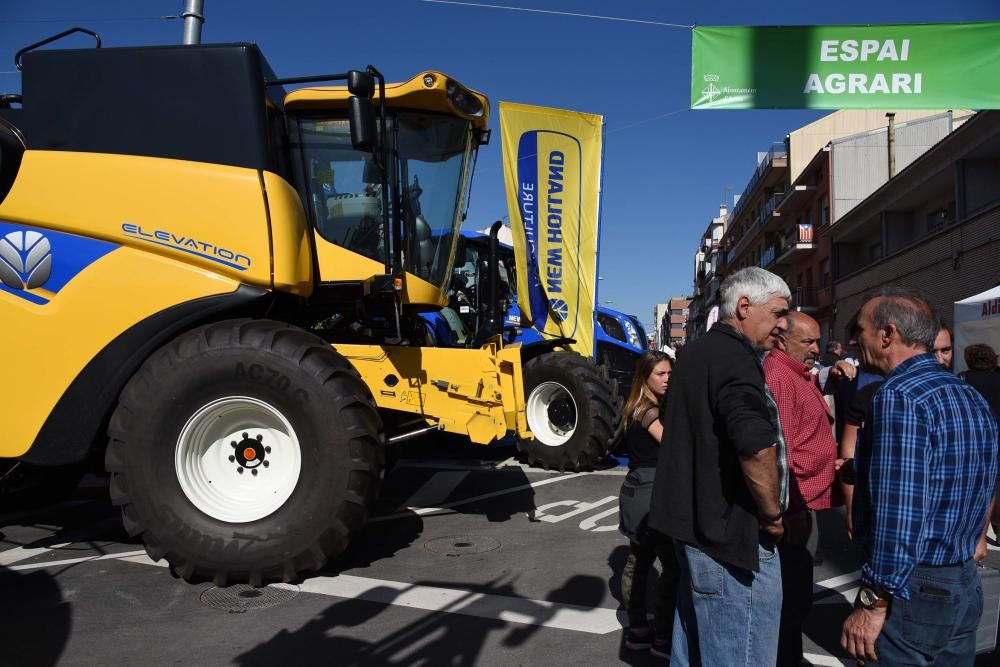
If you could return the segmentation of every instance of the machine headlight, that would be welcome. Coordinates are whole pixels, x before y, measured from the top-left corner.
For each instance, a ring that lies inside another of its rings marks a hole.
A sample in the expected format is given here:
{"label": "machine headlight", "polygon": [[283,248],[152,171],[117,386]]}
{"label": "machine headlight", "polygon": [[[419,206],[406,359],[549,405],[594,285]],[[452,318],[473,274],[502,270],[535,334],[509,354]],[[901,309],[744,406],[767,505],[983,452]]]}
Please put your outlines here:
{"label": "machine headlight", "polygon": [[472,93],[453,81],[448,80],[446,86],[447,97],[456,110],[466,115],[474,117],[480,117],[483,113],[483,106],[479,99]]}
{"label": "machine headlight", "polygon": [[639,335],[635,327],[627,318],[624,323],[629,344],[635,347],[642,348]]}

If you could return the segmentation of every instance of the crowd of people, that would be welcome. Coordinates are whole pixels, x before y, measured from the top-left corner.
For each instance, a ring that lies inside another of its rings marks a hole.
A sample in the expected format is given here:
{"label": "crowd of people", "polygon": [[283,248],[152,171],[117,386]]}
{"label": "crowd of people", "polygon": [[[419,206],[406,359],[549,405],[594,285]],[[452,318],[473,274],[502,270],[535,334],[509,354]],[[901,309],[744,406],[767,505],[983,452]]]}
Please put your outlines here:
{"label": "crowd of people", "polygon": [[[813,597],[814,553],[809,544],[818,513],[846,506],[846,533],[865,553],[855,608],[843,622],[840,644],[853,659],[891,665],[972,665],[983,599],[976,562],[985,556],[988,524],[1000,529],[1000,513],[996,501],[1000,375],[995,351],[983,344],[965,348],[968,370],[960,377],[951,373],[952,335],[925,298],[906,289],[886,288],[868,296],[848,327],[847,346],[831,340],[821,352],[820,323],[803,313],[790,310],[790,290],[780,277],[754,266],[734,273],[722,285],[719,323],[671,357],[650,351],[638,365],[625,411],[629,472],[621,488],[621,530],[630,539],[630,555],[621,581],[629,621],[624,644],[630,650],[647,650],[678,665],[802,665],[802,626]],[[660,571],[653,601],[646,601],[647,579],[656,560]]]}

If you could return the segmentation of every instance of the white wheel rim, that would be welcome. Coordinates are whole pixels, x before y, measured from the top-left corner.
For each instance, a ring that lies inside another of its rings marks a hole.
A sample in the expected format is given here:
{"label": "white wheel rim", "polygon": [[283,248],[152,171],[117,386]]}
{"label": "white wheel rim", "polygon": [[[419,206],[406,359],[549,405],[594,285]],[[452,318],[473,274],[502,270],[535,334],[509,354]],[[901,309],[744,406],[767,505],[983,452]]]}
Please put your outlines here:
{"label": "white wheel rim", "polygon": [[[547,446],[555,447],[563,445],[573,436],[578,422],[579,413],[571,392],[562,385],[556,382],[548,381],[540,384],[531,391],[527,400],[526,413],[529,428],[537,441]],[[550,411],[559,401],[565,401],[572,406],[572,416],[571,425],[555,423],[550,416]]]}
{"label": "white wheel rim", "polygon": [[290,423],[276,408],[258,399],[240,396],[220,399],[207,404],[195,412],[185,425],[178,438],[175,453],[175,471],[180,485],[187,498],[201,511],[217,520],[233,523],[251,522],[270,515],[284,504],[297,486],[301,468],[301,451],[299,441]]}

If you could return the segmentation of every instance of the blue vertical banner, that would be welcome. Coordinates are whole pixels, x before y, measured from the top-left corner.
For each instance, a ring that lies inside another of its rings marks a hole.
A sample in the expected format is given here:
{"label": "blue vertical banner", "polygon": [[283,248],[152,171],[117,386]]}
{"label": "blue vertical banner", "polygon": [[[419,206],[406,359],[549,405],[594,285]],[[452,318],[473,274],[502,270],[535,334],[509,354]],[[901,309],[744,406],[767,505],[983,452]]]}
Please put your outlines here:
{"label": "blue vertical banner", "polygon": [[574,338],[573,349],[586,356],[593,356],[594,319],[597,279],[597,252],[603,124],[603,118],[598,115],[500,102],[500,117],[506,190],[517,263],[518,297],[524,326],[531,326],[545,336]]}

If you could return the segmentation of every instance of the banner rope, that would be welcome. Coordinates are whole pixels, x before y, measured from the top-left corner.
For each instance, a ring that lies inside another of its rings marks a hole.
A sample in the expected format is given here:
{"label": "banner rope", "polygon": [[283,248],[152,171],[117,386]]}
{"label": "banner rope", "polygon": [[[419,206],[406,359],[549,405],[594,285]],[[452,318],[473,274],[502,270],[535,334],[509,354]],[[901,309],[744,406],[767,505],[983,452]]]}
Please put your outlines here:
{"label": "banner rope", "polygon": [[458,0],[420,0],[423,2],[505,10],[566,16],[633,23],[688,29],[693,29],[695,25],[689,25],[638,19],[600,15],[587,14],[563,11],[551,10],[470,2]]}

